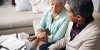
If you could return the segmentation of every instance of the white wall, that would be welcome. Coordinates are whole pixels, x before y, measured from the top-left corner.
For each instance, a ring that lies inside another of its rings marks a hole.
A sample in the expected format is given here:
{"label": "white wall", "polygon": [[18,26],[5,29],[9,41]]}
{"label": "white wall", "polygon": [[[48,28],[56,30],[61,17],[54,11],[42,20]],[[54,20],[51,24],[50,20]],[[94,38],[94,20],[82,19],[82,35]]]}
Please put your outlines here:
{"label": "white wall", "polygon": [[100,12],[100,0],[92,0],[94,5],[94,10]]}
{"label": "white wall", "polygon": [[100,0],[99,1],[99,13],[100,11]]}

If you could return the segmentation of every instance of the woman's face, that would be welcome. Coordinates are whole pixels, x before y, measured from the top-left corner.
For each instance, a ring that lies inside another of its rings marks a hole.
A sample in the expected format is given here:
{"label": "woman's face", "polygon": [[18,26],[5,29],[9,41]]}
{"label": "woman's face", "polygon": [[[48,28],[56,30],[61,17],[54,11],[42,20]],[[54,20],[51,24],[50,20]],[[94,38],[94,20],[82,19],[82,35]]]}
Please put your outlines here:
{"label": "woman's face", "polygon": [[63,8],[64,7],[63,3],[59,3],[52,1],[51,2],[51,6],[53,13],[59,14]]}

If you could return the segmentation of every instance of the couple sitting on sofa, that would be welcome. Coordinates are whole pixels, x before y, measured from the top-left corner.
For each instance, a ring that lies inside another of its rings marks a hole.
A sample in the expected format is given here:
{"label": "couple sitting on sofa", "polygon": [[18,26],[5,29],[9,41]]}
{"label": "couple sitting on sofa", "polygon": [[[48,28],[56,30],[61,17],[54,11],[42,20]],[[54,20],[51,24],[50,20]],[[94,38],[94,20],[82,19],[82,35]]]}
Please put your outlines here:
{"label": "couple sitting on sofa", "polygon": [[[100,43],[99,45],[100,39],[100,27],[98,22],[94,19],[92,15],[93,13],[93,5],[92,0],[66,0],[68,1],[64,0],[51,0],[51,8],[50,8],[45,12],[44,13],[39,25],[38,24],[37,30],[37,34],[28,38],[28,40],[33,41],[33,49],[42,50],[100,50]],[[47,32],[44,30],[46,29],[48,28],[49,31]],[[69,16],[70,22],[68,19]],[[63,48],[67,47],[66,48],[66,49]],[[63,6],[65,5],[65,7]],[[66,7],[66,9],[64,8]],[[68,13],[68,17],[67,15]],[[68,25],[68,29],[67,27]],[[65,38],[64,36],[65,34]],[[66,5],[65,4],[66,3]]]}

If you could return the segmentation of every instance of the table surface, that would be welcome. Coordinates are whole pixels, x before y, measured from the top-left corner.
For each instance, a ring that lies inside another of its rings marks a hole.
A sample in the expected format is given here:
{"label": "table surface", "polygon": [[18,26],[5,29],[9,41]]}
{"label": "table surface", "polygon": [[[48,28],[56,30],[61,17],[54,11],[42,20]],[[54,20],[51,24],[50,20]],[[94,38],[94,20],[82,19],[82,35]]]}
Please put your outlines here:
{"label": "table surface", "polygon": [[[1,35],[0,38],[0,43],[1,43],[10,38],[19,38],[19,40],[22,40],[18,37],[20,37],[20,34],[12,34],[8,35]],[[21,50],[26,50],[26,44],[20,49]],[[0,49],[5,49],[3,48],[2,48]]]}

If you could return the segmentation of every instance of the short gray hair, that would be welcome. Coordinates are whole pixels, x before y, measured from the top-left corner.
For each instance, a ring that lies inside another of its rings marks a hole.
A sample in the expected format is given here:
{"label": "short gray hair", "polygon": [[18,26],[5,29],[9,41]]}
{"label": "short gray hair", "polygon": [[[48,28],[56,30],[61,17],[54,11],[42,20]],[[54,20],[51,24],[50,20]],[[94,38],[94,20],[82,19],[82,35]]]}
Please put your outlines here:
{"label": "short gray hair", "polygon": [[66,0],[51,0],[51,1],[59,3],[63,3],[65,5],[66,4]]}

